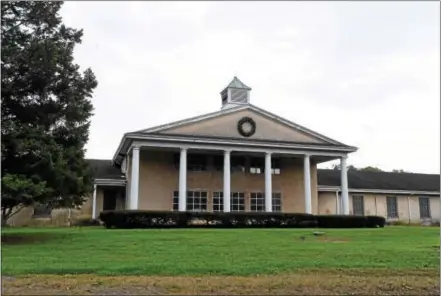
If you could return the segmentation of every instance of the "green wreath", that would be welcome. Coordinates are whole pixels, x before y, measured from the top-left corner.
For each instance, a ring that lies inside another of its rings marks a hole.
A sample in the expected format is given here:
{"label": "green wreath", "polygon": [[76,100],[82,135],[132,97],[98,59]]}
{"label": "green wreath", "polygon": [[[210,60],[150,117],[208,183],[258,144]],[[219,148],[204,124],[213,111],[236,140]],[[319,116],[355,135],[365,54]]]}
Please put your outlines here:
{"label": "green wreath", "polygon": [[[254,120],[252,118],[248,117],[244,117],[238,121],[237,129],[240,134],[245,137],[249,137],[253,135],[255,133],[256,129],[256,124]],[[243,126],[245,123],[249,123],[251,127],[252,128],[248,131],[243,130]]]}

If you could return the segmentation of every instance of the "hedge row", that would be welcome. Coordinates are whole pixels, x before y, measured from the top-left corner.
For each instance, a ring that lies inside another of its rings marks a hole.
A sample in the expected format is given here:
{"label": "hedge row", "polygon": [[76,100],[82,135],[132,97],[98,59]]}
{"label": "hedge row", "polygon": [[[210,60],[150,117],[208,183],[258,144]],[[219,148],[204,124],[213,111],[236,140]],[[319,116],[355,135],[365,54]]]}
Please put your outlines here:
{"label": "hedge row", "polygon": [[232,212],[228,213],[218,212],[180,212],[158,211],[124,210],[122,211],[105,211],[100,213],[100,220],[103,221],[106,228],[179,228],[197,227],[232,228],[306,228],[314,227],[329,228],[352,228],[375,227],[384,227],[386,221],[383,217],[375,216],[319,215],[306,214],[302,213],[294,213]]}

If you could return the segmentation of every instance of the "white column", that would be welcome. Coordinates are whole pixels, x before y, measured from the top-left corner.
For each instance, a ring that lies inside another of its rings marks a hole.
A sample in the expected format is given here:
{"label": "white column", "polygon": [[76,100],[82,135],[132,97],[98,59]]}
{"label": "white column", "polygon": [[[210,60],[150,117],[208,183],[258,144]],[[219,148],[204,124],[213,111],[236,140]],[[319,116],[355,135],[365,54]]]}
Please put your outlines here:
{"label": "white column", "polygon": [[268,212],[272,212],[272,184],[271,163],[271,153],[267,152],[265,156],[265,207],[265,211]]}
{"label": "white column", "polygon": [[97,186],[98,185],[94,184],[93,189],[93,193],[92,210],[92,218],[95,219],[96,219],[96,200]]}
{"label": "white column", "polygon": [[230,199],[231,193],[230,174],[231,170],[230,165],[230,151],[226,150],[224,152],[224,171],[223,198],[223,207],[224,205],[223,211],[226,212],[230,212]]}
{"label": "white column", "polygon": [[131,164],[130,193],[130,210],[134,210],[138,209],[139,184],[139,168],[140,148],[138,147],[133,147],[132,154]]}
{"label": "white column", "polygon": [[184,212],[182,211],[186,211],[187,188],[187,149],[185,148],[181,148],[180,156],[179,177],[179,211]]}
{"label": "white column", "polygon": [[349,215],[349,204],[348,189],[347,168],[347,164],[346,162],[347,156],[343,156],[342,158],[341,156],[341,192],[342,200],[343,214],[345,215]]}
{"label": "white column", "polygon": [[340,203],[339,196],[339,192],[337,189],[336,194],[336,210],[335,214],[339,214],[340,212]]}
{"label": "white column", "polygon": [[311,177],[310,170],[310,159],[309,155],[305,155],[304,158],[304,189],[305,209],[305,213],[312,214],[312,210],[311,191],[311,186],[310,175]]}

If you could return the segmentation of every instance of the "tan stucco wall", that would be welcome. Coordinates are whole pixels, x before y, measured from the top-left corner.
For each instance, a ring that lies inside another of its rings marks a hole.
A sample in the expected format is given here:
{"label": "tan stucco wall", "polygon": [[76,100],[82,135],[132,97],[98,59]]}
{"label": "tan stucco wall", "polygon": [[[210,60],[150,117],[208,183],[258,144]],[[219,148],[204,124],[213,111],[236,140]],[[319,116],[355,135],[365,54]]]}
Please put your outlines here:
{"label": "tan stucco wall", "polygon": [[261,139],[270,140],[303,142],[318,143],[325,143],[325,142],[303,132],[294,130],[294,129],[284,124],[275,121],[262,115],[250,110],[243,110],[194,123],[190,123],[179,127],[169,129],[161,132],[165,134],[199,135],[204,136],[231,137],[244,138],[237,132],[237,124],[239,120],[245,116],[251,117],[256,123],[256,133],[249,138],[254,139]]}
{"label": "tan stucco wall", "polygon": [[[141,151],[140,162],[139,203],[139,209],[160,210],[172,210],[172,205],[173,191],[178,190],[179,186],[179,171],[174,165],[173,153],[169,152],[151,151]],[[282,159],[281,175],[272,175],[272,184],[273,192],[282,192],[282,210],[285,212],[304,212],[303,159]],[[215,191],[223,191],[223,171],[215,171],[211,166],[207,172],[187,172],[187,190],[200,189],[208,191],[208,209],[212,210],[212,193]],[[245,204],[246,210],[250,210],[250,192],[264,192],[265,188],[264,174],[254,174],[238,172],[231,173],[231,192],[245,192]],[[316,165],[311,163],[311,181],[312,203],[313,213],[316,213],[317,207],[317,186]]]}
{"label": "tan stucco wall", "polygon": [[[376,194],[356,193],[349,193],[349,204],[350,214],[353,214],[353,196],[364,196],[364,203],[365,215],[375,215],[382,216],[387,218],[387,207],[386,196],[396,196],[397,200],[399,220],[412,221],[420,221],[419,196],[395,195]],[[318,210],[320,214],[336,214],[336,194],[333,192],[318,192],[319,198],[318,196],[319,205]],[[434,220],[440,220],[440,197],[430,197],[430,202],[431,218]],[[410,206],[410,216],[409,213],[409,204]]]}
{"label": "tan stucco wall", "polygon": [[336,194],[331,192],[319,192],[318,195],[318,214],[323,214],[321,215],[330,214],[335,214],[337,213],[336,202]]}

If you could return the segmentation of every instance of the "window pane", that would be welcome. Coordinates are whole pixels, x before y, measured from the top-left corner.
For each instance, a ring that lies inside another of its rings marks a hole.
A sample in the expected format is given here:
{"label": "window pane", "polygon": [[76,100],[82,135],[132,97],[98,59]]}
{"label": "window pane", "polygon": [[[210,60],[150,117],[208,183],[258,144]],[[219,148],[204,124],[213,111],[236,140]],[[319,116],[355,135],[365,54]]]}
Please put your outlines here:
{"label": "window pane", "polygon": [[431,218],[430,203],[430,199],[425,197],[420,197],[419,200],[420,214],[420,218]]}
{"label": "window pane", "polygon": [[173,211],[178,211],[179,209],[179,191],[173,191],[173,195],[172,208]]}
{"label": "window pane", "polygon": [[391,196],[387,197],[387,217],[390,218],[398,218],[397,200],[396,197],[392,197]]}
{"label": "window pane", "polygon": [[282,210],[282,205],[281,207],[282,202],[282,198],[281,193],[273,193],[272,198],[272,211],[275,212],[281,212]]}
{"label": "window pane", "polygon": [[223,211],[223,193],[221,192],[213,192],[213,211],[215,212],[219,212]]}
{"label": "window pane", "polygon": [[[206,211],[207,209],[208,200],[206,196],[207,196],[207,192],[205,191],[188,191],[189,194],[187,198],[187,211]],[[205,196],[206,197],[201,197],[201,196]]]}
{"label": "window pane", "polygon": [[260,192],[250,193],[250,210],[254,212],[263,212],[265,209],[265,202],[264,198],[263,193]]}
{"label": "window pane", "polygon": [[242,192],[232,192],[231,195],[230,205],[230,209],[233,213],[233,211],[237,212],[238,211],[243,211],[245,210],[245,206],[244,193]]}
{"label": "window pane", "polygon": [[363,196],[353,196],[353,214],[356,215],[364,215],[364,200]]}

